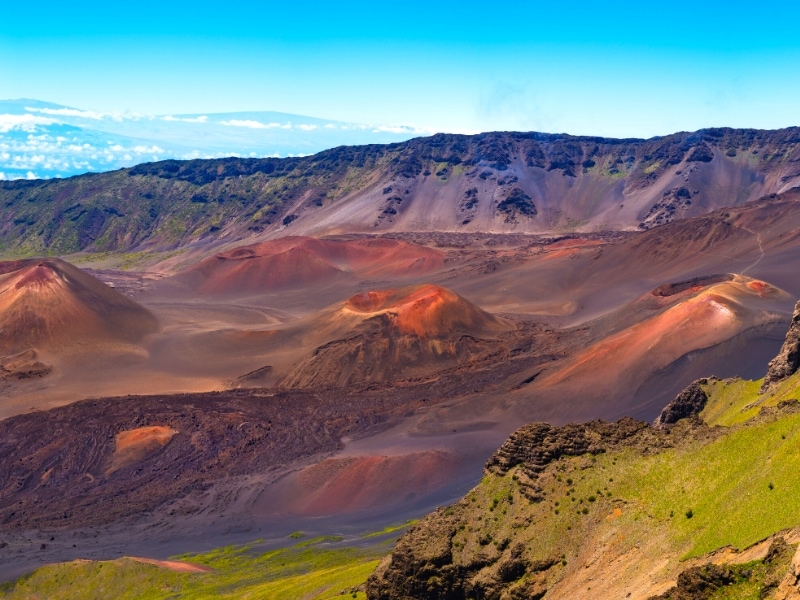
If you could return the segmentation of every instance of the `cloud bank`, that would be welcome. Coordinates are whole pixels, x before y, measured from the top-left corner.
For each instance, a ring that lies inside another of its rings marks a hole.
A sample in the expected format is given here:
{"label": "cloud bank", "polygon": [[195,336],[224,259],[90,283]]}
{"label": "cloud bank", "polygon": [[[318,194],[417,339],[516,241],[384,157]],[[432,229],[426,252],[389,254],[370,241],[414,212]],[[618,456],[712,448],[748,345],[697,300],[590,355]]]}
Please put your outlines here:
{"label": "cloud bank", "polygon": [[0,102],[0,181],[20,179],[66,177],[82,173],[105,171],[128,167],[144,162],[174,159],[220,158],[225,157],[274,158],[309,155],[335,146],[398,142],[416,136],[434,133],[433,129],[406,125],[359,124],[324,120],[280,113],[260,112],[195,115],[148,115],[129,112],[104,112],[52,105],[20,107],[19,102]]}

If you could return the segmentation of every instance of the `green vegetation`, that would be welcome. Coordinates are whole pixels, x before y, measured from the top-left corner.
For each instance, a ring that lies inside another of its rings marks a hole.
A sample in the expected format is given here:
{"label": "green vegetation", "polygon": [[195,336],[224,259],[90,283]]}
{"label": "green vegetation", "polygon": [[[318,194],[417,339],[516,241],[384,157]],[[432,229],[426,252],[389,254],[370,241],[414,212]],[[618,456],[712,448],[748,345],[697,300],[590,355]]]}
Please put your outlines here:
{"label": "green vegetation", "polygon": [[654,173],[659,170],[662,164],[662,162],[660,161],[656,161],[643,169],[643,173],[647,175]]}
{"label": "green vegetation", "polygon": [[737,378],[725,380],[711,380],[702,386],[710,398],[700,417],[710,425],[730,426],[746,422],[759,414],[763,408],[776,406],[782,402],[795,401],[800,397],[800,372],[777,384],[764,394],[759,391],[763,380],[751,381]]}
{"label": "green vegetation", "polygon": [[743,380],[738,378],[724,381],[714,380],[703,386],[710,399],[700,417],[710,425],[730,426],[743,422],[756,415],[760,409],[755,403],[759,396],[759,390],[762,380],[756,381]]}
{"label": "green vegetation", "polygon": [[[200,573],[182,573],[127,558],[104,562],[76,561],[43,567],[15,582],[0,587],[0,598],[11,600],[36,597],[52,600],[92,598],[141,599],[172,597],[185,599],[218,598],[267,598],[274,600],[353,598],[364,600],[365,596],[362,586],[381,558],[390,551],[392,542],[378,541],[365,545],[362,538],[357,547],[341,544],[341,538],[318,538],[302,542],[289,548],[259,553],[251,546],[230,546],[201,554],[189,554],[173,557],[173,559],[210,567],[213,571]],[[407,525],[402,525],[379,532],[398,531]]]}
{"label": "green vegetation", "polygon": [[418,523],[419,519],[411,519],[401,524],[390,525],[379,531],[367,533],[362,537],[366,539],[378,537],[402,531]]}
{"label": "green vegetation", "polygon": [[186,247],[174,250],[161,252],[114,252],[110,251],[98,252],[83,252],[61,257],[75,265],[88,268],[119,269],[124,271],[142,269],[150,265],[182,255],[186,253]]}
{"label": "green vegetation", "polygon": [[[563,556],[567,564],[575,564],[584,545],[613,539],[617,552],[638,550],[683,559],[702,556],[725,546],[744,549],[784,529],[800,526],[800,435],[800,412],[789,408],[777,413],[758,414],[762,406],[773,406],[798,393],[799,374],[762,398],[758,393],[761,382],[737,380],[708,382],[706,388],[712,396],[703,415],[711,424],[723,427],[692,435],[686,422],[674,433],[675,447],[644,453],[638,446],[591,456],[563,456],[531,480],[521,465],[502,475],[488,475],[465,499],[452,507],[450,515],[461,523],[454,536],[454,560],[468,565],[470,558],[492,543],[499,550],[521,541],[530,562]],[[758,588],[752,578],[741,578],[735,589],[747,590]]]}

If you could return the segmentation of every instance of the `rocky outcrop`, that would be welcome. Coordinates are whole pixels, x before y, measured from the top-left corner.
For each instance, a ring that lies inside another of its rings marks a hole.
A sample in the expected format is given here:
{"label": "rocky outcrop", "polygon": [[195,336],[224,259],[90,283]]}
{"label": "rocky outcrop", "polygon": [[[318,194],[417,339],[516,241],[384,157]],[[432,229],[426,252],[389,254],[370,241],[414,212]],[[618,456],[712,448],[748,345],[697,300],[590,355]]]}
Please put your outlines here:
{"label": "rocky outcrop", "polygon": [[382,562],[368,580],[366,586],[368,599],[377,600],[401,600],[423,598],[446,600],[465,597],[462,582],[466,574],[466,568],[453,565],[452,548],[452,539],[457,529],[457,520],[440,508],[436,513],[428,516],[418,525],[409,529],[399,541],[393,553]]}
{"label": "rocky outcrop", "polygon": [[498,451],[488,460],[486,467],[488,471],[503,475],[516,465],[522,464],[527,471],[539,472],[550,463],[565,455],[576,456],[587,454],[599,454],[647,430],[647,424],[628,417],[614,423],[597,421],[581,424],[569,424],[562,427],[555,427],[545,423],[537,422],[526,425],[514,432]]}
{"label": "rocky outcrop", "polygon": [[775,600],[800,600],[800,549],[798,549],[794,555],[787,573],[777,586],[775,596]]}
{"label": "rocky outcrop", "polygon": [[737,585],[750,587],[759,586],[761,599],[769,597],[784,600],[800,598],[797,587],[796,567],[798,558],[794,546],[790,546],[783,537],[777,536],[772,542],[765,557],[759,561],[759,568],[753,568],[753,563],[722,564],[710,563],[689,568],[679,574],[676,585],[660,595],[651,597],[650,600],[705,600],[717,596],[717,591],[727,588],[726,598],[743,597],[738,594],[739,589],[728,587]]}
{"label": "rocky outcrop", "polygon": [[658,429],[662,429],[667,426],[672,425],[683,419],[698,415],[704,408],[708,399],[708,395],[701,386],[702,383],[707,383],[708,379],[701,379],[692,383],[686,388],[672,401],[664,408],[659,416],[655,420],[653,426]]}
{"label": "rocky outcrop", "polygon": [[[368,580],[366,589],[369,600],[465,600],[469,598],[488,600],[542,599],[567,564],[563,556],[535,555],[528,544],[509,536],[492,535],[479,521],[495,511],[504,513],[497,498],[486,513],[482,514],[474,497],[428,515],[401,537],[392,555],[383,561]],[[645,452],[670,445],[679,437],[654,430],[644,423],[628,417],[614,423],[600,421],[556,427],[543,423],[532,423],[517,430],[486,464],[487,478],[502,477],[518,466],[512,479],[522,501],[538,506],[547,495],[539,478],[550,464],[568,456],[596,455],[624,446]],[[464,553],[465,542],[458,537],[471,529],[476,539],[474,549]],[[505,502],[514,502],[507,495]]]}
{"label": "rocky outcrop", "polygon": [[678,576],[677,585],[660,596],[654,596],[649,600],[705,600],[711,597],[718,590],[733,583],[736,579],[736,574],[731,567],[712,564],[705,565],[691,568],[684,571]]}
{"label": "rocky outcrop", "polygon": [[761,388],[762,393],[768,391],[772,385],[781,381],[794,374],[800,366],[800,302],[798,302],[795,307],[790,328],[787,333],[785,341],[778,355],[769,363],[768,370]]}
{"label": "rocky outcrop", "polygon": [[485,550],[477,553],[466,563],[457,563],[453,558],[453,538],[459,530],[459,516],[450,509],[439,509],[405,533],[399,541],[392,555],[384,560],[367,581],[366,592],[369,600],[466,600],[470,598],[480,598],[484,600],[537,600],[544,597],[548,588],[547,584],[550,573],[562,563],[559,557],[531,561],[525,557],[525,545],[518,543],[510,547],[486,546]]}

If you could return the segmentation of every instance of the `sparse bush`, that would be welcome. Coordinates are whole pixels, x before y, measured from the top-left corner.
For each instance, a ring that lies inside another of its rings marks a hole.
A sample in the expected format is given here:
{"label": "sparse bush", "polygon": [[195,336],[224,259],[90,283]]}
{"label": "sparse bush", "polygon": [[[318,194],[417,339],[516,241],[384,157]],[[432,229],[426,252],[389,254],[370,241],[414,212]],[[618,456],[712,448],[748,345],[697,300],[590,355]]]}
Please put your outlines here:
{"label": "sparse bush", "polygon": [[685,515],[687,519],[691,519],[692,518],[694,514],[692,509],[691,508],[686,511]]}

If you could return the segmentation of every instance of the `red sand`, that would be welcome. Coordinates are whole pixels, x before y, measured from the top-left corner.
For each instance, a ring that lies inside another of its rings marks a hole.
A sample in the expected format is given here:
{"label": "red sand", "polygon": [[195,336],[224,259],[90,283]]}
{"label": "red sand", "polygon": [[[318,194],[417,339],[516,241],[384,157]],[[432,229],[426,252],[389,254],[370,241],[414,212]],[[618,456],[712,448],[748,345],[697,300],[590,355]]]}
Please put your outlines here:
{"label": "red sand", "polygon": [[421,338],[447,336],[462,330],[474,331],[485,330],[502,331],[510,328],[507,324],[469,302],[451,290],[434,285],[427,284],[410,288],[373,291],[356,295],[345,302],[344,309],[359,313],[369,313],[387,312],[393,315],[393,324],[400,333],[414,335]]}
{"label": "red sand", "polygon": [[763,297],[767,293],[769,286],[765,282],[754,280],[747,283],[746,286],[751,290]]}
{"label": "red sand", "polygon": [[362,277],[395,277],[425,275],[443,266],[444,254],[437,250],[401,241],[385,239],[333,240],[321,240],[305,237],[287,237],[253,245],[240,247],[214,256],[175,276],[179,280],[187,282],[189,286],[207,294],[229,294],[239,292],[253,293],[324,282],[349,273]]}
{"label": "red sand", "polygon": [[455,464],[455,459],[447,452],[433,450],[395,456],[368,456],[327,459],[289,476],[267,491],[258,502],[267,513],[282,513],[286,511],[292,514],[308,516],[320,516],[344,513],[362,509],[395,504],[432,492],[447,482],[448,476]]}
{"label": "red sand", "polygon": [[733,337],[758,321],[760,312],[749,307],[749,300],[778,292],[774,287],[755,281],[746,282],[742,278],[706,287],[692,288],[685,293],[676,294],[668,298],[675,304],[650,318],[642,321],[592,345],[572,357],[564,367],[542,378],[537,384],[545,387],[577,380],[595,381],[599,385],[611,388],[618,386],[633,373],[649,369],[654,371],[664,367],[691,351],[711,347]]}
{"label": "red sand", "polygon": [[111,465],[107,471],[108,474],[137,462],[156,452],[170,442],[177,431],[169,427],[163,426],[150,426],[131,430],[122,431],[116,435],[116,445]]}

